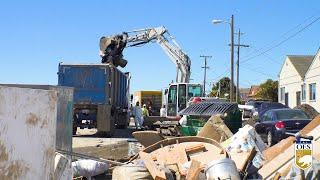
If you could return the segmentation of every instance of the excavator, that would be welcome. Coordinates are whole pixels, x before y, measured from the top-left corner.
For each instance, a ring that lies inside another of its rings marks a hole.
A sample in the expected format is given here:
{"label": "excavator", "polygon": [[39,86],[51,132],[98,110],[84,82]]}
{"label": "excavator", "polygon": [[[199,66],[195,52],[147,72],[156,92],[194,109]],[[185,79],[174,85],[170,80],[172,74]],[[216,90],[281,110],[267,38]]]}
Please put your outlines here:
{"label": "excavator", "polygon": [[160,45],[164,52],[168,55],[170,59],[176,66],[177,71],[176,78],[176,82],[169,84],[169,87],[165,90],[165,94],[166,116],[169,117],[174,117],[178,115],[178,112],[186,108],[188,104],[188,100],[193,97],[200,97],[202,94],[202,85],[200,84],[190,83],[191,67],[191,61],[188,55],[184,52],[178,44],[175,39],[168,31],[163,25],[159,27],[142,29],[126,32],[119,34],[111,36],[105,36],[101,37],[100,42],[100,55],[102,59],[102,63],[111,63],[117,67],[125,67],[128,61],[123,58],[123,52],[125,48],[132,47],[138,47],[148,43],[152,43],[155,42]]}

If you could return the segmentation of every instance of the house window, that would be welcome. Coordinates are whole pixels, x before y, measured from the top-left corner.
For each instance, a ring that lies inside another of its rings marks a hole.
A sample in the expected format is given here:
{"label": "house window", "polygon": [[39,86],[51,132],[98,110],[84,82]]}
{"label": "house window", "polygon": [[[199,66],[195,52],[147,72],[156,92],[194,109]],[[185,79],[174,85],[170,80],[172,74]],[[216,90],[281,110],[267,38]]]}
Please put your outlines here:
{"label": "house window", "polygon": [[304,101],[306,100],[306,87],[304,83],[302,86],[301,84],[301,100]]}
{"label": "house window", "polygon": [[311,83],[313,84],[309,84],[309,100],[316,100],[316,83]]}
{"label": "house window", "polygon": [[285,97],[285,87],[281,87],[283,88],[280,88],[280,101],[284,101]]}

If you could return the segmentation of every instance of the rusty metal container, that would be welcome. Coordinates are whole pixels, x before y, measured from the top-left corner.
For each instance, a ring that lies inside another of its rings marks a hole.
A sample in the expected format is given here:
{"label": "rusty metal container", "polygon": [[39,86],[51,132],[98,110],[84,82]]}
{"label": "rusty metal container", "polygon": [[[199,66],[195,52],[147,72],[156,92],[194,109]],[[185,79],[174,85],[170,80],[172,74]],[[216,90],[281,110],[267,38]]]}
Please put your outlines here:
{"label": "rusty metal container", "polygon": [[16,179],[20,180],[29,179],[54,179],[54,166],[56,134],[57,105],[58,97],[56,90],[47,90],[23,88],[0,86],[0,169],[0,175],[1,179]]}

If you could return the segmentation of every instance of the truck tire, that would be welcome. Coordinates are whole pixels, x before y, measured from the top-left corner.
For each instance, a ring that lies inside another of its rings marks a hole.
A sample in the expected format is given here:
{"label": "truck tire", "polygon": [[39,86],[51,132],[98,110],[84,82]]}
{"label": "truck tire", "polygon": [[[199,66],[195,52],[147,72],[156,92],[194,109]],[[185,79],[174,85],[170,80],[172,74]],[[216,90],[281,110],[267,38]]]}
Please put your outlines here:
{"label": "truck tire", "polygon": [[96,133],[95,136],[103,138],[111,138],[114,134],[114,132],[104,132],[100,131]]}
{"label": "truck tire", "polygon": [[121,129],[126,129],[128,126],[129,122],[128,115],[126,114],[120,114],[116,116],[117,121],[116,121],[117,123],[116,128]]}
{"label": "truck tire", "polygon": [[116,127],[119,129],[127,129],[127,125],[117,125]]}
{"label": "truck tire", "polygon": [[73,135],[76,135],[77,129],[76,125],[74,128],[73,126],[73,132],[72,130]]}

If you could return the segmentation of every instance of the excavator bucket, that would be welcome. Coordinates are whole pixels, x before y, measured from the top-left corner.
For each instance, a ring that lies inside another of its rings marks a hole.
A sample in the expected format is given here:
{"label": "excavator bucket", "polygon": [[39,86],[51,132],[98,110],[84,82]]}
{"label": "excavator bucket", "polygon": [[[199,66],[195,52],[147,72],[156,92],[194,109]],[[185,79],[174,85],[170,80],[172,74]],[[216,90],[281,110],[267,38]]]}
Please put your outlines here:
{"label": "excavator bucket", "polygon": [[102,37],[100,40],[100,53],[99,53],[102,59],[102,63],[111,63],[117,67],[118,66],[122,67],[123,68],[126,66],[127,62],[127,60],[123,59],[123,53],[122,55],[123,50],[126,46],[127,36],[127,34],[123,34],[110,37]]}

